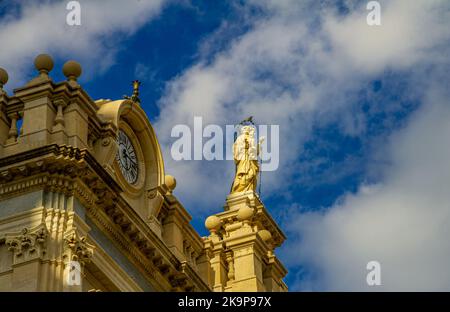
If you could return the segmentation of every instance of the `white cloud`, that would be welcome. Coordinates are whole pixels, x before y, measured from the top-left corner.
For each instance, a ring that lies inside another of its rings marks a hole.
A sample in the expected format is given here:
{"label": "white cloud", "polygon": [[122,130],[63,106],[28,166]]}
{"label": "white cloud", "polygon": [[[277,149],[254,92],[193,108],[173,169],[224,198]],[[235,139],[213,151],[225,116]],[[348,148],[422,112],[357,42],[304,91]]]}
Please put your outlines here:
{"label": "white cloud", "polygon": [[382,26],[362,27],[368,11],[359,10],[342,19],[331,16],[326,19],[325,27],[331,35],[332,42],[340,58],[346,59],[346,64],[352,65],[354,69],[372,72],[376,72],[382,70],[387,66],[395,68],[406,68],[420,61],[424,61],[434,54],[432,50],[438,43],[448,40],[449,32],[448,21],[450,17],[449,9],[438,9],[446,6],[446,1],[439,0],[425,1],[414,1],[400,0],[398,1],[381,1],[382,12],[381,16]]}
{"label": "white cloud", "polygon": [[8,86],[23,82],[35,56],[40,53],[49,53],[56,57],[63,57],[69,59],[76,59],[82,63],[85,70],[85,75],[89,75],[109,68],[114,62],[115,55],[120,49],[120,41],[124,36],[132,33],[159,13],[165,1],[163,0],[131,1],[111,0],[107,1],[96,0],[80,1],[81,6],[81,26],[67,26],[66,17],[69,12],[66,8],[67,1],[16,1],[20,9],[20,14],[11,12],[0,19],[0,40],[1,44],[0,57],[0,66],[5,67],[9,73],[11,81]]}
{"label": "white cloud", "polygon": [[152,70],[149,66],[145,65],[144,63],[138,62],[135,67],[134,74],[135,78],[142,81],[150,82],[154,83],[157,72],[156,70]]}
{"label": "white cloud", "polygon": [[[424,105],[411,120],[407,128],[393,136],[387,146],[381,147],[389,156],[392,165],[386,169],[384,181],[380,184],[361,187],[358,193],[347,195],[325,213],[308,213],[297,215],[289,225],[289,230],[292,235],[287,247],[288,261],[294,266],[300,263],[311,265],[312,271],[321,273],[314,280],[298,281],[294,288],[301,289],[309,288],[327,290],[335,290],[432,291],[450,290],[450,271],[447,264],[450,259],[450,245],[447,240],[450,233],[450,194],[447,189],[450,184],[450,148],[446,141],[450,136],[450,108],[447,102],[448,95],[431,92]],[[377,289],[366,285],[366,264],[373,259],[381,263],[382,286]]]}
{"label": "white cloud", "polygon": [[[171,128],[176,124],[191,124],[195,115],[204,117],[205,122],[221,124],[236,122],[249,115],[254,115],[258,123],[280,124],[281,138],[281,167],[276,173],[266,173],[264,177],[265,190],[273,192],[282,191],[284,183],[288,183],[298,166],[298,156],[302,151],[304,140],[310,136],[311,125],[318,119],[335,118],[337,112],[346,110],[356,102],[351,96],[379,73],[388,68],[398,70],[436,61],[428,60],[426,56],[434,56],[434,50],[450,32],[440,24],[446,20],[434,18],[444,14],[438,7],[445,5],[442,1],[418,1],[408,7],[408,1],[397,0],[388,5],[383,2],[383,26],[377,31],[366,24],[366,7],[353,5],[357,11],[344,16],[337,14],[331,1],[328,6],[321,6],[315,1],[253,1],[254,5],[262,9],[263,13],[254,18],[251,30],[233,40],[227,49],[216,54],[211,60],[202,60],[170,83],[165,96],[160,102],[161,114],[157,123],[159,137],[164,147],[167,167],[180,181],[177,191],[182,198],[197,205],[217,204],[217,198],[222,198],[227,190],[216,188],[217,192],[210,192],[196,202],[190,195],[192,188],[201,189],[214,184],[216,178],[230,180],[233,171],[231,162],[215,163],[211,166],[204,162],[186,162],[182,164],[173,164],[168,153],[173,140],[169,136]],[[357,124],[351,119],[342,127],[353,136],[364,130],[364,124]],[[179,173],[174,166],[192,168]],[[409,26],[410,22],[420,20],[417,26]],[[365,49],[366,44],[377,49]],[[208,45],[214,44],[210,39]]]}

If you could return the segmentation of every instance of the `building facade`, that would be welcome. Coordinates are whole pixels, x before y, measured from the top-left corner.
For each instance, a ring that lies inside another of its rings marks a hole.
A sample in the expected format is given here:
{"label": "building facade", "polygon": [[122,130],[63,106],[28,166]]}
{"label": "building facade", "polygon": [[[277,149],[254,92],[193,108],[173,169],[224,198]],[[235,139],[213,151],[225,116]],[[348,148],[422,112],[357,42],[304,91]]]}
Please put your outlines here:
{"label": "building facade", "polygon": [[38,75],[22,87],[15,89],[11,96],[2,89],[9,79],[6,71],[0,69],[0,291],[287,291],[283,279],[287,272],[273,252],[286,238],[253,190],[232,193],[227,197],[222,211],[207,218],[205,225],[211,234],[201,238],[190,224],[191,217],[173,193],[176,186],[175,178],[166,174],[159,144],[151,124],[140,104],[137,85],[132,96],[119,100],[93,100],[77,82],[82,70],[78,63],[71,61],[62,66],[66,81],[54,82],[49,74],[53,67],[53,61],[49,55],[40,55],[34,60]]}

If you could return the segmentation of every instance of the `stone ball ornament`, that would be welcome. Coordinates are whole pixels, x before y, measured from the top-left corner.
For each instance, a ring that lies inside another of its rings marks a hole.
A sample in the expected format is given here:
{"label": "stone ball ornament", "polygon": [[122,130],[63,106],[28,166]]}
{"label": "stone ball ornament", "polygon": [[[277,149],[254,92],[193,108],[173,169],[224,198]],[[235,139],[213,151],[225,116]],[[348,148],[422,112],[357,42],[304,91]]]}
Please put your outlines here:
{"label": "stone ball ornament", "polygon": [[205,226],[210,232],[213,231],[217,231],[221,226],[221,219],[214,215],[211,216],[209,216],[205,221]]}
{"label": "stone ball ornament", "polygon": [[78,77],[80,77],[82,73],[82,69],[81,65],[77,62],[72,60],[68,61],[63,65],[63,73],[68,79],[69,80],[74,80],[76,81]]}
{"label": "stone ball ornament", "polygon": [[254,209],[251,208],[246,206],[239,209],[237,215],[237,219],[240,221],[247,221],[251,219],[253,217],[254,213]]}
{"label": "stone ball ornament", "polygon": [[53,60],[51,56],[47,54],[39,54],[35,59],[34,64],[36,68],[40,73],[47,74],[53,69],[54,65],[54,64]]}
{"label": "stone ball ornament", "polygon": [[264,242],[268,242],[272,237],[272,234],[267,230],[262,230],[258,232],[259,235]]}
{"label": "stone ball ornament", "polygon": [[0,88],[1,88],[8,82],[9,78],[8,74],[6,70],[2,68],[0,68]]}
{"label": "stone ball ornament", "polygon": [[173,176],[169,175],[165,175],[165,179],[164,183],[169,189],[171,193],[176,187],[176,180]]}

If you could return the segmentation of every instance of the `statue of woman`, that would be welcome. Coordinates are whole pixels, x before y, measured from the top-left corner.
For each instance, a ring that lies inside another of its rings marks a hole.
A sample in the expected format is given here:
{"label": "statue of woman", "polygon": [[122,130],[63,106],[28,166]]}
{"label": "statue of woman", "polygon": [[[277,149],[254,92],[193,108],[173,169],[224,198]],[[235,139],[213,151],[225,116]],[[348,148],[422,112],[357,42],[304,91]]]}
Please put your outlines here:
{"label": "statue of woman", "polygon": [[258,159],[260,148],[263,139],[262,137],[257,145],[255,141],[255,127],[247,125],[240,128],[240,133],[233,146],[233,155],[236,167],[235,177],[231,189],[231,194],[236,193],[250,191],[256,191],[257,183],[257,177],[260,169],[259,166]]}

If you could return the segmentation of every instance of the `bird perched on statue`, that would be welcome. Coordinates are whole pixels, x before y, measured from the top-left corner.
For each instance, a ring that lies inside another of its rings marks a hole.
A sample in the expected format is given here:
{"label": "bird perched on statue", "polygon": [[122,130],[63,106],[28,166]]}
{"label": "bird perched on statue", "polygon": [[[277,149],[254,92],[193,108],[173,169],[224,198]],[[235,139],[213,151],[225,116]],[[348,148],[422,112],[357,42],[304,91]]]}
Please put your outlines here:
{"label": "bird perched on statue", "polygon": [[249,123],[254,124],[253,120],[253,116],[251,116],[247,118],[240,122],[240,124],[242,124]]}

